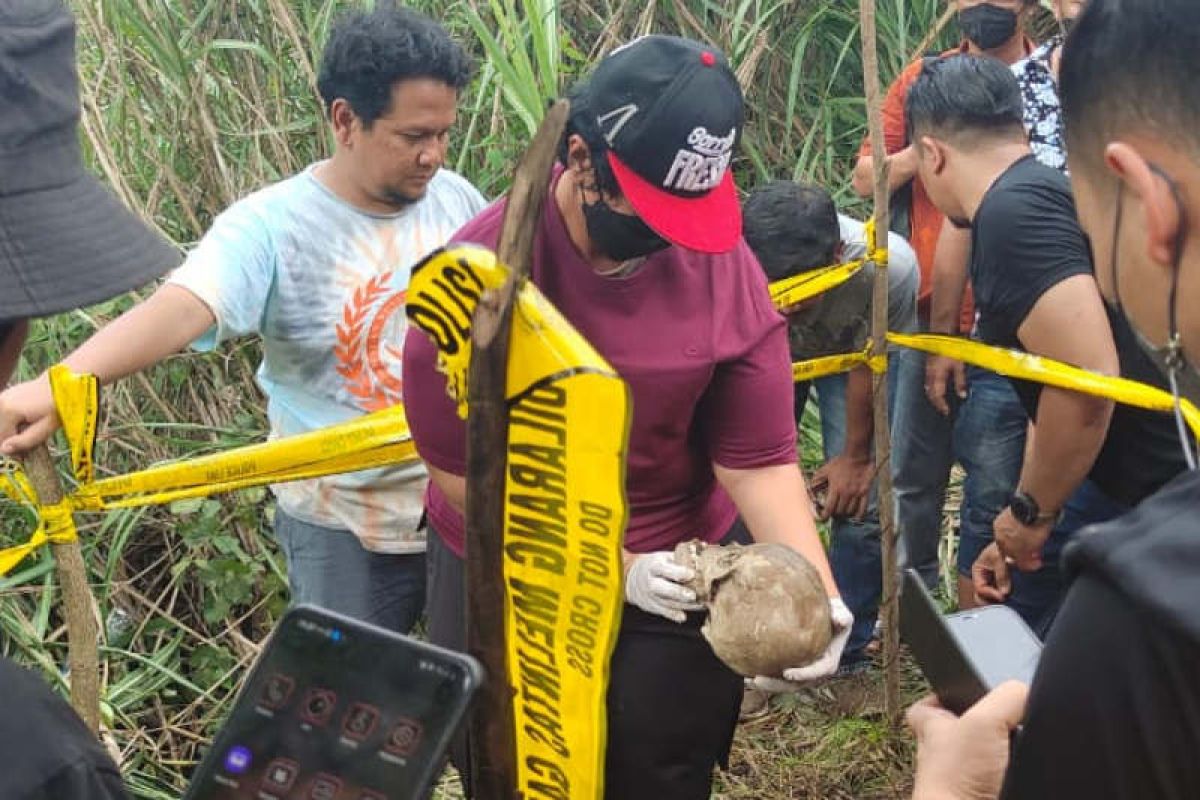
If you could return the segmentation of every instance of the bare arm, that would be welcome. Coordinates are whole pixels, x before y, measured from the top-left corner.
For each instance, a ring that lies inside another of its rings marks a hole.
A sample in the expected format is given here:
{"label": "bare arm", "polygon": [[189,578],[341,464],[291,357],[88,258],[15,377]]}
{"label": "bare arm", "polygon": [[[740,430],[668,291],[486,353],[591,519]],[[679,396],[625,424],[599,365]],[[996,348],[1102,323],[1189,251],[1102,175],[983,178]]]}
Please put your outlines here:
{"label": "bare arm", "polygon": [[17,320],[8,324],[0,323],[0,391],[6,385],[11,375],[16,369],[28,330],[28,320]]}
{"label": "bare arm", "polygon": [[933,265],[930,328],[933,333],[960,334],[960,314],[968,278],[968,262],[970,255],[971,234],[969,230],[961,230],[946,220],[939,235]]}
{"label": "bare arm", "polygon": [[[201,335],[214,324],[215,318],[208,306],[193,293],[179,286],[168,284],[161,287],[149,298],[104,327],[63,360],[75,372],[94,374],[102,384],[107,384],[145,368],[182,349]],[[59,425],[51,394],[47,374],[14,387],[0,395],[0,450],[7,454],[23,452],[45,441]]]}
{"label": "bare arm", "polygon": [[815,493],[824,493],[824,501],[820,510],[820,518],[824,520],[832,517],[863,518],[868,510],[870,491],[875,472],[872,456],[872,440],[874,425],[872,402],[872,379],[870,370],[864,366],[851,370],[846,379],[846,442],[844,452],[827,455],[828,460],[813,474],[810,486]]}
{"label": "bare arm", "polygon": [[[968,264],[971,240],[969,231],[956,228],[948,220],[943,223],[934,257],[930,319],[930,332],[955,335],[960,333],[960,315],[968,277]],[[962,362],[940,356],[929,356],[926,361],[926,391],[928,399],[941,414],[948,415],[951,411],[946,396],[951,383],[959,399],[964,400],[967,392],[965,367]]]}
{"label": "bare arm", "polygon": [[[1034,498],[1043,510],[1060,510],[1091,468],[1104,442],[1113,407],[1112,401],[1047,386],[1042,388],[1034,425],[1036,432],[1022,469],[1020,487]],[[1018,338],[1029,352],[1059,360],[1104,374],[1118,375],[1119,363],[1111,332],[1094,279],[1089,275],[1077,275],[1059,283],[1042,295],[1018,330]]]}
{"label": "bare arm", "polygon": [[[893,192],[913,179],[917,172],[917,155],[914,146],[910,145],[888,157],[889,170],[888,177],[888,192]],[[872,196],[874,191],[874,157],[870,155],[859,156],[852,177],[852,188],[861,197],[868,198]]]}
{"label": "bare arm", "polygon": [[776,542],[788,545],[803,555],[818,570],[829,597],[838,597],[840,593],[833,578],[812,514],[802,474],[794,463],[749,469],[730,469],[714,463],[714,473],[737,507],[756,542]]}

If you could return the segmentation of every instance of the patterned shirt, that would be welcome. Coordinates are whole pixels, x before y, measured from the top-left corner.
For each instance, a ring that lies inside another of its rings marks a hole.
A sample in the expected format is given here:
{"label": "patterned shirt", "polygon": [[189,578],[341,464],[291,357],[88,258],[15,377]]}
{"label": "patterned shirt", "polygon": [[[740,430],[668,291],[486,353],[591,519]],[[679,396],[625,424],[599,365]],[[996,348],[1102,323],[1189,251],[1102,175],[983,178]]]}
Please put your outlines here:
{"label": "patterned shirt", "polygon": [[[227,208],[169,281],[196,294],[212,310],[217,324],[193,346],[203,350],[229,338],[253,334],[261,336],[264,356],[256,378],[267,397],[271,438],[290,436],[345,421],[401,402],[401,349],[407,326],[403,304],[412,266],[485,207],[484,199],[467,180],[444,168],[433,177],[423,199],[394,214],[370,214],[348,204],[314,176],[314,167],[250,195]],[[272,486],[281,509],[307,523],[354,532],[367,550],[385,553],[423,552],[425,536],[417,530],[426,476],[421,464],[355,472]]]}
{"label": "patterned shirt", "polygon": [[1062,115],[1057,83],[1052,70],[1051,58],[1063,43],[1063,37],[1059,35],[1052,38],[1037,48],[1031,55],[1011,66],[1021,88],[1024,108],[1024,122],[1028,135],[1031,148],[1036,158],[1043,164],[1066,173],[1067,165]]}

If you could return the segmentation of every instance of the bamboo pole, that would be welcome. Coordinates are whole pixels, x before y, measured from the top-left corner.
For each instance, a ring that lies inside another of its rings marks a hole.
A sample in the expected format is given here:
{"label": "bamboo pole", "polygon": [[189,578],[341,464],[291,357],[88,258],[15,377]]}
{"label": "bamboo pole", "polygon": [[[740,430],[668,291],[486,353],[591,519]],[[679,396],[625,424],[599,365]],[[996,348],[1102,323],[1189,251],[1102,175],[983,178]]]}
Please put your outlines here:
{"label": "bamboo pole", "polygon": [[[98,735],[100,721],[99,682],[98,626],[80,542],[51,543],[63,595],[68,644],[69,683],[72,705],[92,733]],[[42,506],[62,502],[64,490],[47,448],[44,443],[28,453],[23,460],[23,466]]]}
{"label": "bamboo pole", "polygon": [[[882,567],[882,590],[880,607],[883,630],[884,701],[887,720],[894,725],[900,717],[899,675],[898,578],[895,514],[890,456],[890,426],[888,416],[888,387],[886,370],[873,374],[874,424],[874,447],[876,464],[878,507],[881,530]],[[878,64],[875,0],[860,0],[861,32],[865,95],[874,167],[874,219],[879,243],[886,247],[890,218],[888,183],[888,166],[881,113],[882,98]],[[886,366],[888,309],[888,273],[886,264],[872,262],[874,269],[872,320],[872,357],[883,356]]]}
{"label": "bamboo pole", "polygon": [[469,725],[471,793],[483,800],[514,800],[517,796],[516,748],[512,690],[507,676],[502,542],[508,425],[506,384],[513,305],[516,290],[528,276],[536,229],[548,191],[549,178],[567,117],[568,103],[560,100],[547,114],[516,170],[502,225],[497,256],[512,272],[500,289],[482,296],[472,323],[472,351],[468,379],[466,541],[466,594],[468,651],[482,663],[487,676]]}

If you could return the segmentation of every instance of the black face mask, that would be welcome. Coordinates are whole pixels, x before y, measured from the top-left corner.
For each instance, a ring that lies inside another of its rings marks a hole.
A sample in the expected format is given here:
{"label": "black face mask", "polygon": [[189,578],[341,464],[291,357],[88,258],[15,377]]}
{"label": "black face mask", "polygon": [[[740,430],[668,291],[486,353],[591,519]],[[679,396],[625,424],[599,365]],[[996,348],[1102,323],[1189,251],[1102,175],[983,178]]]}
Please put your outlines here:
{"label": "black face mask", "polygon": [[1139,347],[1163,374],[1167,376],[1175,401],[1175,413],[1177,426],[1185,459],[1190,469],[1197,469],[1194,438],[1185,423],[1179,400],[1182,395],[1194,402],[1200,402],[1200,371],[1186,358],[1178,328],[1177,307],[1178,281],[1183,249],[1187,234],[1182,197],[1174,181],[1155,165],[1150,165],[1150,169],[1166,181],[1171,188],[1181,213],[1181,222],[1174,244],[1171,285],[1168,296],[1168,342],[1162,346],[1157,346],[1139,331],[1134,321],[1124,310],[1120,297],[1118,267],[1119,259],[1118,252],[1123,212],[1123,184],[1119,184],[1115,212],[1110,265],[1110,278],[1113,294],[1112,300],[1105,298],[1106,304],[1116,313],[1126,319]]}
{"label": "black face mask", "polygon": [[649,255],[669,247],[670,243],[655,232],[637,216],[624,214],[615,211],[600,198],[593,204],[584,203],[582,207],[588,234],[595,247],[605,256],[619,262]]}
{"label": "black face mask", "polygon": [[966,9],[959,13],[959,25],[964,36],[982,50],[992,50],[1011,40],[1017,31],[1017,15],[1015,11],[988,3]]}

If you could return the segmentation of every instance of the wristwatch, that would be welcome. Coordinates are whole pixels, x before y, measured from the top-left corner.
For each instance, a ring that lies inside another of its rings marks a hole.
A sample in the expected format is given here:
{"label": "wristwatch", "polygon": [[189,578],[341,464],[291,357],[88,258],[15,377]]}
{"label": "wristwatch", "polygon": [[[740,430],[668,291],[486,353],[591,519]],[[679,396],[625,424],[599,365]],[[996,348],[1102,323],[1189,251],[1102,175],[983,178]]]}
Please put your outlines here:
{"label": "wristwatch", "polygon": [[1009,505],[1014,518],[1023,525],[1032,526],[1058,520],[1061,515],[1060,511],[1043,512],[1034,498],[1028,493],[1018,489],[1013,495]]}

